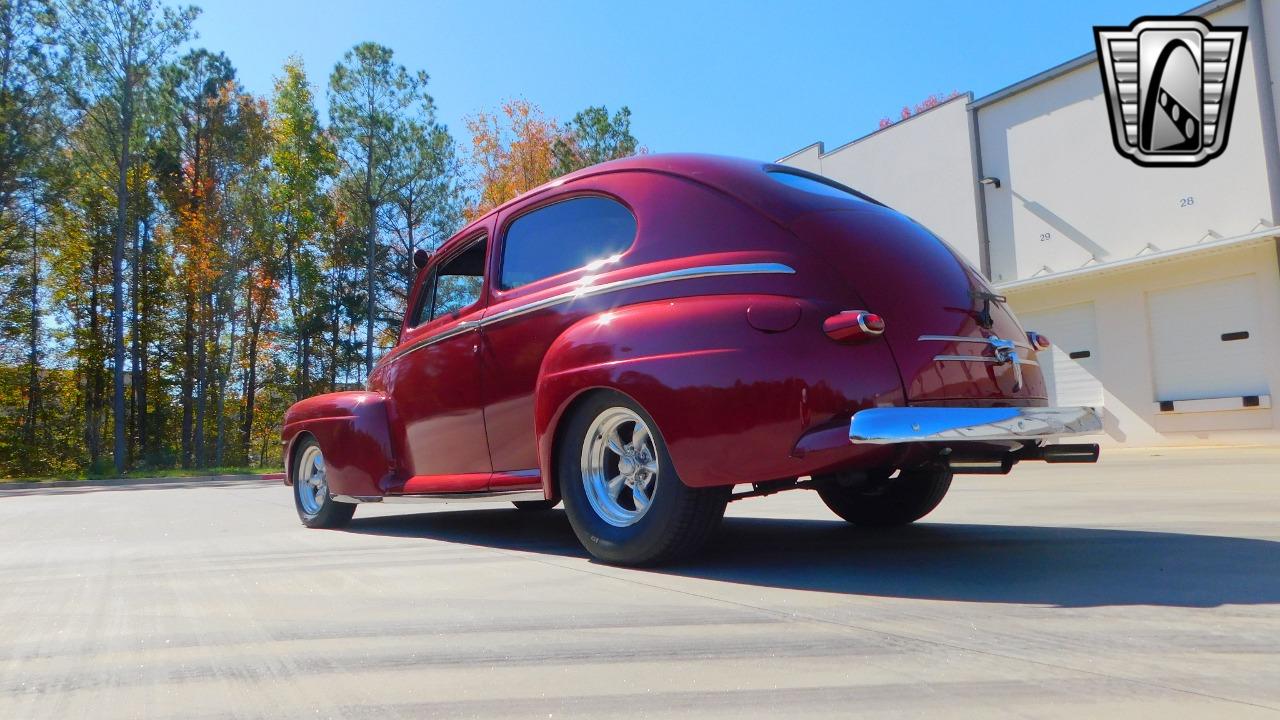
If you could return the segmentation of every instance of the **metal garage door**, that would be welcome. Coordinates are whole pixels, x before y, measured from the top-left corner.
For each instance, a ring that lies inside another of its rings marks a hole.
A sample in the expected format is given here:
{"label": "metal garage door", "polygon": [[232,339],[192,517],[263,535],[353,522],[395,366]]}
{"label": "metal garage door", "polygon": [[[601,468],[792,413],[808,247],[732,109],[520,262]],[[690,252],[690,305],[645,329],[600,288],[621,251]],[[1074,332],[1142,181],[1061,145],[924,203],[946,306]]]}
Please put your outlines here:
{"label": "metal garage door", "polygon": [[1053,310],[1031,313],[1019,313],[1019,318],[1026,329],[1046,334],[1054,346],[1048,351],[1039,353],[1038,358],[1048,386],[1051,404],[1063,406],[1083,405],[1103,406],[1103,388],[1098,376],[1099,356],[1093,303],[1083,303]]}
{"label": "metal garage door", "polygon": [[1147,294],[1157,398],[1161,401],[1265,395],[1268,391],[1261,346],[1255,336],[1259,330],[1257,319],[1258,294],[1256,276],[1249,275],[1225,280],[1196,284]]}

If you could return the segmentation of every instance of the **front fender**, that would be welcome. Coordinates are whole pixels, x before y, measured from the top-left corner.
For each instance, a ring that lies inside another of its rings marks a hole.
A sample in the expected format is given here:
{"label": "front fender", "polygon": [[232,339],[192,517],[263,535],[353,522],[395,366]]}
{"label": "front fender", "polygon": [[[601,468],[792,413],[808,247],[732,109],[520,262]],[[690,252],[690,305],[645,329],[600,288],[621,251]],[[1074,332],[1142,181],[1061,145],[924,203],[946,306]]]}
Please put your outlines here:
{"label": "front fender", "polygon": [[298,439],[307,434],[315,436],[325,457],[327,479],[332,495],[379,496],[395,481],[396,465],[389,432],[387,397],[379,392],[352,391],[324,394],[298,402],[286,412],[282,436],[285,449],[285,482],[292,485],[292,460]]}
{"label": "front fender", "polygon": [[[883,348],[863,348],[857,381],[842,385],[831,370],[832,344],[820,330],[822,312],[804,300],[770,295],[717,295],[666,300],[627,306],[586,318],[565,331],[548,349],[540,370],[535,404],[535,428],[545,490],[555,492],[554,444],[556,431],[576,399],[593,389],[608,388],[629,395],[653,417],[662,434],[678,475],[691,488],[763,481],[804,474],[805,465],[791,452],[803,430],[902,391],[896,368]],[[792,326],[771,319],[772,329],[760,330],[748,323],[748,308],[754,317],[796,317]]]}

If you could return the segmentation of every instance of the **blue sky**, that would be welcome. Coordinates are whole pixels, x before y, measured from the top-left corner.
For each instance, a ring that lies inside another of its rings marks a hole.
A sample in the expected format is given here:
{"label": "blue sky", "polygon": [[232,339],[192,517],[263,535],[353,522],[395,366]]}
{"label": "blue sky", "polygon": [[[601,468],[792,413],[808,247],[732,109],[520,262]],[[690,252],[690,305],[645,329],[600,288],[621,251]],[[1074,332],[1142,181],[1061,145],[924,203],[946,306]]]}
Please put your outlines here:
{"label": "blue sky", "polygon": [[409,69],[426,69],[441,118],[465,142],[463,118],[479,109],[496,107],[504,98],[522,96],[562,119],[592,104],[632,107],[634,135],[653,152],[695,151],[774,159],[820,139],[832,148],[876,129],[879,120],[936,92],[972,90],[978,97],[1091,50],[1093,24],[1122,25],[1143,14],[1176,14],[1190,9],[1186,0],[916,2],[761,2],[639,1],[452,2],[288,0],[196,0],[205,10],[197,22],[198,44],[228,53],[248,90],[267,94],[286,57],[301,55],[322,104],[329,71],[351,45],[367,39],[388,45]]}

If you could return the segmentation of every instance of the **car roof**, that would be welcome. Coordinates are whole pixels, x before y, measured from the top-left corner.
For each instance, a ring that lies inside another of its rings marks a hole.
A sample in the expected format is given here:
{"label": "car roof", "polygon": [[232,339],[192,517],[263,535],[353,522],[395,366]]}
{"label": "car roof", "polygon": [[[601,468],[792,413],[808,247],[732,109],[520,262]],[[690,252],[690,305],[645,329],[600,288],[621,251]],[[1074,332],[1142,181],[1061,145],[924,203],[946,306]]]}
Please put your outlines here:
{"label": "car roof", "polygon": [[449,250],[462,236],[471,235],[473,231],[499,213],[534,196],[544,194],[574,181],[593,176],[622,172],[644,171],[657,172],[685,177],[713,186],[722,187],[736,178],[757,174],[771,163],[740,158],[707,154],[685,153],[665,153],[637,155],[601,163],[561,176],[529,190],[488,211],[470,222],[441,247],[439,251]]}
{"label": "car roof", "polygon": [[883,205],[873,198],[825,177],[800,169],[757,160],[706,154],[674,153],[638,155],[597,164],[554,179],[530,190],[496,207],[470,223],[441,247],[441,251],[451,251],[463,237],[470,236],[496,214],[537,196],[553,192],[558,188],[588,177],[625,172],[652,172],[682,177],[726,193],[780,223],[803,213],[816,210],[848,209],[849,200],[806,193],[781,190],[781,186],[768,178],[768,172],[782,172],[808,177],[824,184],[831,185],[873,205]]}

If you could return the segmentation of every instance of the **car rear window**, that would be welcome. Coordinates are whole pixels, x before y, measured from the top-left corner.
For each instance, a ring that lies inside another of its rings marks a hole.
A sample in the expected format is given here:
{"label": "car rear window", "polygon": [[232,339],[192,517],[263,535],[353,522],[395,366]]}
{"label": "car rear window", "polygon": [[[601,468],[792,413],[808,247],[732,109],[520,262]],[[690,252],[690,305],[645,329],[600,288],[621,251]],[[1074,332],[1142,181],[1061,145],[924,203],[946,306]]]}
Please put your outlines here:
{"label": "car rear window", "polygon": [[799,190],[819,195],[867,203],[867,199],[838,185],[795,173],[779,170],[770,170],[766,172],[771,178],[780,183]]}
{"label": "car rear window", "polygon": [[630,210],[617,201],[601,196],[582,196],[547,205],[520,216],[509,225],[504,238],[500,288],[510,289],[581,267],[623,252],[631,246],[636,234],[636,221]]}

